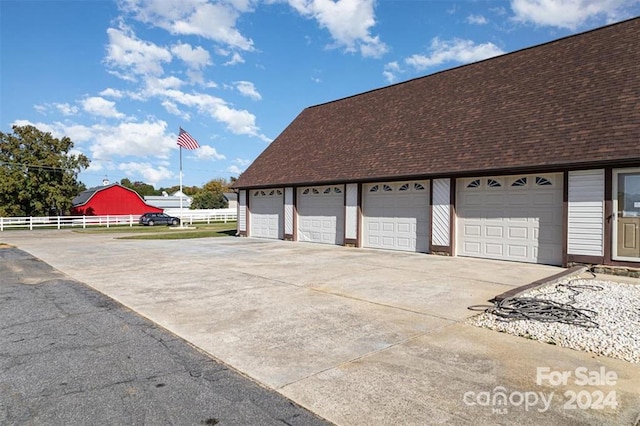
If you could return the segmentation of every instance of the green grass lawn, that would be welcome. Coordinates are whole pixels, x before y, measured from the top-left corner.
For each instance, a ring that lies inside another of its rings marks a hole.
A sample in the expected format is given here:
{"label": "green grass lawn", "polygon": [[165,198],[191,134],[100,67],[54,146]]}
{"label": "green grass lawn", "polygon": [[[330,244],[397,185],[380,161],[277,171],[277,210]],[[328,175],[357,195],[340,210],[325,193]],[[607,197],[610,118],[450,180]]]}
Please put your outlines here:
{"label": "green grass lawn", "polygon": [[177,227],[170,228],[165,226],[147,226],[135,225],[131,227],[127,226],[116,226],[77,230],[74,232],[85,233],[127,233],[128,235],[117,238],[124,239],[181,239],[204,238],[234,236],[236,232],[236,222],[228,222],[226,223],[198,224],[189,225],[185,224],[185,228],[196,228],[194,229],[181,229]]}

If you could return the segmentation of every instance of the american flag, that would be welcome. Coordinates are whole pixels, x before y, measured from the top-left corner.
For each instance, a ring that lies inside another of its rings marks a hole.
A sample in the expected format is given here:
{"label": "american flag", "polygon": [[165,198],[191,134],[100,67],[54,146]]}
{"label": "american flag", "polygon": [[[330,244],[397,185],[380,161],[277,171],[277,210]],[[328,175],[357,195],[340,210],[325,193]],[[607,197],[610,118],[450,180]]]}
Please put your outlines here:
{"label": "american flag", "polygon": [[177,141],[177,145],[178,145],[188,150],[193,150],[199,148],[200,146],[196,140],[187,132],[180,128],[178,137]]}

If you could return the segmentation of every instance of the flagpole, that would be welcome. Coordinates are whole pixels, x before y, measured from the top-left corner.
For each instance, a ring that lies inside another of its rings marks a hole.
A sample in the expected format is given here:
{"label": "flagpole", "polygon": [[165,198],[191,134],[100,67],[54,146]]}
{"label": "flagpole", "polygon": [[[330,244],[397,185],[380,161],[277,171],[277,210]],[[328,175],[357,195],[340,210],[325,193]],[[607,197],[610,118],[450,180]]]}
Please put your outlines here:
{"label": "flagpole", "polygon": [[192,138],[189,134],[180,127],[178,137],[177,143],[180,148],[180,218],[181,228],[184,226],[183,221],[183,199],[184,195],[183,190],[183,178],[182,155],[182,149],[183,147],[190,150],[198,149],[200,146],[196,140]]}
{"label": "flagpole", "polygon": [[180,227],[183,227],[183,182],[182,161],[182,146],[180,146],[180,199]]}

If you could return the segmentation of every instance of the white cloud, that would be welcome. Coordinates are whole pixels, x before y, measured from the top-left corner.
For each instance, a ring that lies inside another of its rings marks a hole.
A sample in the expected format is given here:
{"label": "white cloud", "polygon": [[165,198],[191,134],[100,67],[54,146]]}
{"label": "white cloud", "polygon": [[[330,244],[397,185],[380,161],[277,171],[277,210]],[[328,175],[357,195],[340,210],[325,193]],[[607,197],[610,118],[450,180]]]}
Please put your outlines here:
{"label": "white cloud", "polygon": [[400,67],[398,63],[399,62],[394,61],[389,63],[385,64],[384,68],[383,75],[388,82],[392,83],[396,82],[398,78],[396,74],[403,72]]}
{"label": "white cloud", "polygon": [[109,88],[108,88],[98,93],[100,94],[98,95],[105,97],[109,97],[119,99],[123,97],[124,96],[123,92],[117,89]]}
{"label": "white cloud", "polygon": [[337,46],[344,47],[347,52],[355,52],[359,50],[361,55],[367,57],[380,57],[388,51],[388,47],[376,36],[371,35],[370,30],[376,23],[374,9],[374,0],[288,0],[290,5],[303,16],[315,19],[321,27],[327,29]]}
{"label": "white cloud", "polygon": [[119,3],[121,9],[134,15],[137,20],[165,29],[173,34],[196,35],[218,42],[233,48],[248,51],[253,50],[253,41],[243,36],[235,26],[240,12],[246,12],[250,10],[252,2],[247,0],[237,0],[227,3],[212,3],[205,0],[187,0],[183,1],[149,0],[138,1],[134,0],[124,0]]}
{"label": "white cloud", "polygon": [[236,81],[235,84],[236,88],[241,94],[250,98],[254,100],[260,100],[263,98],[260,94],[256,89],[254,83],[247,81]]}
{"label": "white cloud", "polygon": [[42,123],[32,123],[27,120],[19,120],[14,123],[20,125],[31,124],[44,131],[51,132],[54,137],[69,136],[74,143],[76,147],[87,146],[82,152],[91,151],[92,157],[99,160],[106,161],[115,156],[155,156],[159,158],[166,158],[176,147],[176,135],[166,135],[167,123],[161,120],[136,123],[122,123],[115,125],[97,124],[90,126],[79,124],[71,124],[66,122]]}
{"label": "white cloud", "polygon": [[56,126],[68,136],[71,140],[80,144],[84,144],[86,142],[91,142],[93,139],[94,133],[91,128],[86,126],[77,124],[59,123],[55,123]]}
{"label": "white cloud", "polygon": [[235,52],[231,55],[231,59],[224,63],[223,65],[228,66],[242,63],[246,63],[245,62],[244,58],[237,52]]}
{"label": "white cloud", "polygon": [[141,123],[121,123],[116,126],[92,126],[94,141],[90,148],[94,157],[101,159],[107,159],[113,156],[125,156],[129,155],[140,156],[155,156],[161,158],[166,158],[173,149],[177,146],[174,137],[170,137],[165,134],[167,125],[165,121],[146,121]]}
{"label": "white cloud", "polygon": [[222,160],[227,158],[223,155],[218,153],[215,148],[207,145],[201,145],[200,148],[195,151],[194,152],[197,158],[201,160],[206,160],[210,159],[215,160]]}
{"label": "white cloud", "polygon": [[497,7],[489,8],[489,10],[499,16],[503,16],[507,14],[507,10],[504,7],[501,6]]}
{"label": "white cloud", "polygon": [[34,105],[34,109],[38,112],[42,114],[46,114],[54,108],[64,116],[69,116],[77,114],[79,112],[79,108],[77,106],[66,103],[54,103],[52,104],[48,104]]}
{"label": "white cloud", "polygon": [[169,89],[165,90],[159,90],[154,93],[155,96],[160,96],[165,98],[176,104],[180,104],[189,107],[196,108],[200,113],[209,115],[220,122],[226,125],[227,129],[233,133],[258,137],[265,141],[270,142],[271,140],[260,133],[259,128],[255,123],[256,116],[245,110],[239,110],[231,108],[223,99],[206,94],[200,93],[188,93],[174,89]]}
{"label": "white cloud", "polygon": [[101,97],[89,97],[81,101],[82,106],[85,112],[95,115],[108,118],[123,118],[126,116],[122,113],[118,112],[115,106],[115,102],[107,100]]}
{"label": "white cloud", "polygon": [[108,162],[114,157],[139,156],[143,157],[154,156],[158,158],[167,158],[173,150],[177,148],[176,141],[177,135],[166,135],[167,124],[163,121],[146,121],[138,123],[122,123],[115,125],[97,124],[90,126],[79,124],[71,124],[66,122],[40,123],[32,123],[27,120],[18,120],[13,124],[20,125],[33,125],[42,131],[49,132],[55,137],[59,138],[67,135],[74,143],[75,148],[82,151],[91,158],[92,162],[97,161]]}
{"label": "white cloud", "polygon": [[243,170],[241,170],[238,166],[234,165],[232,165],[227,168],[227,171],[233,174],[237,175],[241,174]]}
{"label": "white cloud", "polygon": [[182,118],[186,121],[190,121],[190,115],[186,112],[180,110],[175,103],[168,100],[165,100],[161,102],[161,104],[165,109],[168,112],[172,114]]}
{"label": "white cloud", "polygon": [[162,63],[171,62],[172,56],[169,50],[150,42],[141,40],[136,37],[132,30],[122,24],[120,29],[112,28],[107,29],[107,33],[109,38],[109,43],[107,47],[107,55],[105,59],[108,66],[119,69],[112,70],[114,75],[130,80],[135,79],[134,75],[152,75],[157,76],[163,74]]}
{"label": "white cloud", "polygon": [[466,21],[467,23],[479,25],[483,25],[488,23],[488,20],[482,15],[477,15],[469,14],[471,15],[467,16]]}
{"label": "white cloud", "polygon": [[167,179],[171,179],[175,177],[175,173],[163,166],[154,167],[150,163],[144,162],[127,162],[118,165],[118,170],[123,171],[129,177],[142,176],[144,182],[155,186],[160,182]]}
{"label": "white cloud", "polygon": [[180,43],[171,47],[171,52],[176,56],[186,63],[189,68],[194,69],[201,69],[211,64],[211,58],[209,52],[200,46],[194,48],[190,45],[185,43]]}
{"label": "white cloud", "polygon": [[54,105],[60,113],[61,113],[66,116],[69,116],[77,114],[79,110],[77,106],[68,104],[69,103],[55,103]]}
{"label": "white cloud", "polygon": [[35,106],[34,104],[34,109],[38,112],[42,114],[46,114],[48,111],[50,106],[37,104]]}
{"label": "white cloud", "polygon": [[251,161],[247,159],[235,158],[232,162],[242,167],[245,167],[251,163]]}
{"label": "white cloud", "polygon": [[190,69],[186,71],[186,74],[190,83],[195,84],[205,85],[204,75],[203,75],[202,71]]}
{"label": "white cloud", "polygon": [[455,39],[448,41],[443,41],[436,37],[432,40],[429,55],[415,54],[405,59],[405,62],[418,70],[424,70],[428,68],[451,62],[460,63],[469,63],[478,61],[503,54],[504,51],[492,43],[475,44],[472,40]]}
{"label": "white cloud", "polygon": [[174,89],[178,89],[185,83],[178,78],[174,76],[164,78],[160,78],[150,77],[145,79],[145,84],[144,95],[149,96],[153,96],[159,94],[163,94],[165,90]]}
{"label": "white cloud", "polygon": [[586,23],[589,19],[598,18],[604,18],[610,22],[633,16],[625,8],[638,4],[639,0],[511,0],[511,8],[514,14],[514,19],[520,22],[531,23],[542,26],[550,26],[574,30]]}
{"label": "white cloud", "polygon": [[231,108],[226,105],[217,105],[211,113],[218,120],[226,124],[229,130],[236,134],[243,134],[257,136],[264,140],[268,140],[265,137],[259,134],[259,129],[255,124],[255,116],[247,111],[245,110],[239,110]]}

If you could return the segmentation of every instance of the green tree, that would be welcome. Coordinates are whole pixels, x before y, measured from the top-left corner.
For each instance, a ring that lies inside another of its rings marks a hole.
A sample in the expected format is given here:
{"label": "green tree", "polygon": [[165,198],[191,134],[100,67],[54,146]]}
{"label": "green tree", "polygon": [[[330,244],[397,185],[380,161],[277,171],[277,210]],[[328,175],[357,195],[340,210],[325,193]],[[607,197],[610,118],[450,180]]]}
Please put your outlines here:
{"label": "green tree", "polygon": [[153,185],[145,183],[140,181],[132,182],[127,178],[123,178],[120,182],[121,185],[129,189],[136,191],[141,197],[157,195],[161,195],[161,191],[155,189]]}
{"label": "green tree", "polygon": [[202,190],[194,195],[193,194],[192,202],[190,208],[193,209],[217,209],[224,208],[228,207],[228,202],[224,197],[222,193],[216,194],[206,190]]}
{"label": "green tree", "polygon": [[191,206],[191,209],[211,209],[226,208],[228,207],[228,203],[223,194],[224,192],[228,191],[229,183],[223,178],[216,178],[204,184],[201,190],[194,194]]}
{"label": "green tree", "polygon": [[229,191],[230,183],[226,179],[222,178],[216,178],[204,184],[202,189],[211,192],[215,194],[221,194]]}
{"label": "green tree", "polygon": [[77,180],[78,173],[89,166],[90,160],[83,154],[69,154],[74,145],[69,137],[55,138],[49,133],[40,131],[35,126],[12,126],[13,133],[0,133],[0,216],[28,216],[47,215],[51,213],[62,214],[69,211],[74,197],[86,187]]}

